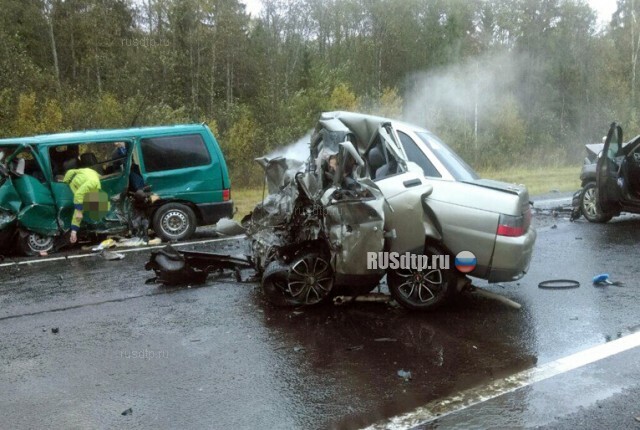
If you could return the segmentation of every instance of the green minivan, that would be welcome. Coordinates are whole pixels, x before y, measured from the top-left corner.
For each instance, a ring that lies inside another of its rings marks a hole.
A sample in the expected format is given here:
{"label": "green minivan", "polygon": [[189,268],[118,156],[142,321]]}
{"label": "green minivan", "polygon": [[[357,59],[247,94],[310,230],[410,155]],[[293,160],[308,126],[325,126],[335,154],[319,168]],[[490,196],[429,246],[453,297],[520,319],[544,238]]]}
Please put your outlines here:
{"label": "green minivan", "polygon": [[148,186],[157,197],[146,212],[151,226],[158,236],[164,240],[182,240],[191,236],[197,226],[215,224],[219,219],[233,216],[229,174],[223,155],[213,134],[205,124],[72,132],[19,138],[0,139],[0,247],[7,248],[17,247],[23,254],[34,255],[50,251],[58,247],[69,229],[74,208],[71,189],[62,179],[66,171],[73,168],[90,168],[99,173],[102,190],[110,200],[110,208],[101,219],[83,218],[80,233],[121,234],[128,232],[133,210],[132,199],[126,197],[134,190]]}

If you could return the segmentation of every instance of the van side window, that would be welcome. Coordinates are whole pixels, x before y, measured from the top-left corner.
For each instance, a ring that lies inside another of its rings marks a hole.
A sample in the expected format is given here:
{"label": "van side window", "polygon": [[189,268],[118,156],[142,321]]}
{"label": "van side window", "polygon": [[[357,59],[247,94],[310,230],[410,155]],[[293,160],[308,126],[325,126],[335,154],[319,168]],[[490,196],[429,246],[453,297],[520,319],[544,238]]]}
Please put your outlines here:
{"label": "van side window", "polygon": [[197,134],[192,135],[186,135],[163,137],[141,139],[141,148],[146,172],[152,172],[170,170],[198,166],[208,165],[212,161],[201,135]]}
{"label": "van side window", "polygon": [[409,161],[412,161],[419,165],[423,170],[425,176],[441,178],[441,175],[426,156],[409,136],[403,133],[398,131],[398,134],[400,139]]}

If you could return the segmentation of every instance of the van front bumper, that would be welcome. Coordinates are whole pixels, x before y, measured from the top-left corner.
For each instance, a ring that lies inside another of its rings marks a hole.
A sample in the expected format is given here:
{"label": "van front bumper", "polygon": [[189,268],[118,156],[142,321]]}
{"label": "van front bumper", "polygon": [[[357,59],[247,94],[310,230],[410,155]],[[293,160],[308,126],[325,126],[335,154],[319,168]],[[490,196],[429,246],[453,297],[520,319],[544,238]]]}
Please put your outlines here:
{"label": "van front bumper", "polygon": [[197,204],[201,217],[199,226],[209,225],[217,223],[222,218],[233,218],[233,200],[229,200],[229,201],[210,203]]}

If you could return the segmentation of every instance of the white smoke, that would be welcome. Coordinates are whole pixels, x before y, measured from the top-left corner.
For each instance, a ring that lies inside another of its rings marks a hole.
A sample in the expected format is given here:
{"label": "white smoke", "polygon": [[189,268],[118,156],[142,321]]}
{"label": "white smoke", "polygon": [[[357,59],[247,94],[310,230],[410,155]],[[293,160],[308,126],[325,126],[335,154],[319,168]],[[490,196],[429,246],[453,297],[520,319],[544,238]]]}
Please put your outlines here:
{"label": "white smoke", "polygon": [[295,142],[285,147],[278,148],[266,156],[267,158],[271,159],[277,157],[283,157],[300,161],[305,161],[309,156],[309,146],[313,130],[311,130],[304,136]]}
{"label": "white smoke", "polygon": [[417,73],[410,78],[405,97],[404,119],[409,122],[432,128],[453,116],[467,118],[471,122],[499,112],[505,101],[515,101],[520,79],[524,71],[524,60],[508,52],[500,54],[490,54],[472,58],[462,63],[438,69],[429,72]]}

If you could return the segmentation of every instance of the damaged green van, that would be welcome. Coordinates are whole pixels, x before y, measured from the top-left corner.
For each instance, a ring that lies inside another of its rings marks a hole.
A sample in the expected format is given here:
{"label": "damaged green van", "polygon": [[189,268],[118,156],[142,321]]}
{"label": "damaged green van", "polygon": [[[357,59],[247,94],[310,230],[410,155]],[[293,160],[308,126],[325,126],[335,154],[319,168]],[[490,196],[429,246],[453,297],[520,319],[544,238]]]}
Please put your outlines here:
{"label": "damaged green van", "polygon": [[221,218],[233,216],[233,208],[228,171],[223,155],[213,134],[205,124],[72,132],[19,138],[0,139],[0,248],[18,248],[23,254],[34,255],[55,249],[65,241],[65,233],[69,231],[74,206],[72,190],[62,180],[66,171],[75,168],[91,168],[100,174],[102,191],[107,194],[111,202],[109,211],[99,220],[83,219],[80,234],[123,234],[128,232],[133,208],[130,198],[132,191],[148,186],[158,198],[146,211],[150,225],[160,238],[173,241],[186,239],[192,235],[197,226],[214,224]]}

